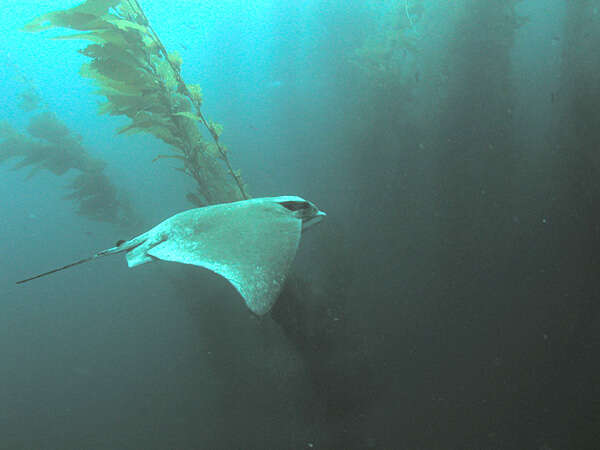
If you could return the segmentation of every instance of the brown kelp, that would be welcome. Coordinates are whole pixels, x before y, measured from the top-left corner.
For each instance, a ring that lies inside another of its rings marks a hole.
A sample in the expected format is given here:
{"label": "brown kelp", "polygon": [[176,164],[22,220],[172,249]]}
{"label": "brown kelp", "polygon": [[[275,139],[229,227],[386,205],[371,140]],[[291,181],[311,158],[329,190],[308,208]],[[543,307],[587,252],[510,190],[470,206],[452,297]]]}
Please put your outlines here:
{"label": "brown kelp", "polygon": [[[84,39],[92,42],[79,52],[91,59],[83,65],[79,74],[90,79],[99,87],[96,93],[105,97],[107,101],[100,106],[100,113],[124,116],[130,119],[129,123],[118,130],[118,134],[149,133],[171,146],[173,153],[166,155],[158,155],[154,160],[166,158],[180,160],[182,165],[176,169],[191,177],[196,183],[196,191],[187,195],[187,199],[198,205],[211,204],[248,198],[239,170],[233,169],[229,161],[226,147],[220,142],[221,126],[206,119],[201,112],[202,96],[200,86],[184,82],[181,73],[182,58],[176,53],[168,53],[136,0],[89,0],[71,9],[50,12],[35,19],[24,26],[26,31],[37,32],[57,27],[70,29],[79,32],[53,39]],[[203,125],[209,133],[212,143],[203,137],[198,124]]]}
{"label": "brown kelp", "polygon": [[90,155],[82,145],[80,136],[71,132],[65,124],[60,121],[54,113],[46,111],[32,117],[27,128],[27,133],[20,133],[6,122],[0,123],[0,162],[13,158],[22,158],[15,164],[14,169],[31,168],[27,178],[31,178],[41,170],[46,170],[58,176],[64,175],[72,169],[80,173],[66,186],[70,191],[66,198],[74,201],[77,206],[77,213],[90,219],[119,224],[130,223],[136,220],[129,201],[118,192],[116,188],[104,173],[105,162]]}

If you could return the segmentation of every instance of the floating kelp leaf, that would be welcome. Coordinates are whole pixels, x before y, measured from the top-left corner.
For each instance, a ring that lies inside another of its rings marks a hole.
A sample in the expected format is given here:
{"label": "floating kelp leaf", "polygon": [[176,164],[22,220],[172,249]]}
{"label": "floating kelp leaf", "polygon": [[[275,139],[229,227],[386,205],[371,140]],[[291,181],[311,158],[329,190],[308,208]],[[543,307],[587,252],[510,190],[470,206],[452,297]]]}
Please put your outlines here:
{"label": "floating kelp leaf", "polygon": [[152,161],[153,163],[159,160],[160,159],[168,159],[170,158],[175,159],[179,159],[184,161],[188,160],[184,157],[179,155],[157,155]]}
{"label": "floating kelp leaf", "polygon": [[15,135],[0,141],[0,161],[4,161],[16,157],[26,157],[33,154],[45,151],[46,146],[37,141],[15,132]]}
{"label": "floating kelp leaf", "polygon": [[12,170],[18,170],[27,166],[33,165],[42,162],[45,158],[43,154],[35,154],[35,153],[27,156],[13,166]]}
{"label": "floating kelp leaf", "polygon": [[71,192],[63,198],[75,201],[78,206],[77,213],[94,220],[116,223],[124,220],[126,215],[132,216],[132,211],[130,206],[127,201],[119,199],[117,191],[105,174],[101,173],[90,173],[84,172],[76,177],[67,187]]}
{"label": "floating kelp leaf", "polygon": [[184,168],[180,168],[176,167],[177,168],[172,168],[175,170],[183,173],[184,174],[193,178],[193,176],[188,170]]}
{"label": "floating kelp leaf", "polygon": [[109,43],[104,45],[94,44],[89,44],[86,48],[78,50],[78,52],[90,58],[102,60],[104,62],[109,62],[112,64],[121,64],[137,68],[144,64],[143,56],[138,53],[132,52],[125,48]]}
{"label": "floating kelp leaf", "polygon": [[[122,127],[117,130],[117,134],[121,134],[126,133],[131,134],[130,130],[139,129],[144,130],[148,130],[148,132],[153,132],[151,130],[158,127],[159,128],[168,130],[173,133],[177,133],[176,126],[166,118],[158,114],[154,114],[146,111],[141,111],[136,114],[130,124]],[[132,132],[134,133],[140,132],[136,130]]]}
{"label": "floating kelp leaf", "polygon": [[197,115],[193,113],[189,112],[179,112],[172,114],[175,116],[180,116],[188,118],[195,121],[201,121],[201,118]]}
{"label": "floating kelp leaf", "polygon": [[66,159],[47,159],[44,163],[44,168],[52,173],[57,176],[61,176],[68,172],[71,167]]}
{"label": "floating kelp leaf", "polygon": [[218,123],[210,122],[209,125],[209,129],[218,137],[220,137],[223,131],[223,125]]}
{"label": "floating kelp leaf", "polygon": [[68,187],[73,191],[64,197],[66,199],[84,198],[98,195],[103,189],[103,184],[105,180],[103,176],[94,174],[82,173],[76,177],[77,183],[70,184]]}
{"label": "floating kelp leaf", "polygon": [[78,206],[77,213],[93,220],[116,223],[119,223],[125,220],[130,220],[135,217],[127,200],[120,199],[115,187],[111,184],[109,179],[102,173],[88,174],[90,173],[83,173],[75,178],[66,188],[72,191],[63,198],[75,201]]}
{"label": "floating kelp leaf", "polygon": [[51,12],[38,17],[25,25],[24,30],[31,32],[37,32],[46,30],[55,27],[62,27],[80,30],[88,30],[91,22],[99,19],[99,17],[108,13],[109,9],[118,5],[122,0],[88,0],[82,4],[66,10]]}
{"label": "floating kelp leaf", "polygon": [[137,9],[132,6],[130,2],[126,1],[127,2],[121,2],[115,8],[119,16],[128,18],[129,19],[135,19],[139,23],[143,25],[148,25],[147,23],[143,23],[142,19],[139,15]]}
{"label": "floating kelp leaf", "polygon": [[110,94],[110,90],[106,90],[105,94],[108,99],[108,101],[99,105],[99,114],[121,115],[125,115],[129,117],[133,117],[139,112],[145,110],[152,112],[163,112],[159,109],[165,106],[155,102],[153,96],[142,96],[114,94]]}
{"label": "floating kelp leaf", "polygon": [[[141,39],[142,46],[141,47],[146,50],[153,52],[158,52],[159,50],[159,45],[157,42],[152,36],[148,35],[144,35]],[[137,51],[138,50],[140,49],[136,47]]]}
{"label": "floating kelp leaf", "polygon": [[[202,151],[208,154],[212,156],[210,157],[222,159],[223,157],[222,153],[221,152],[215,143],[208,143]],[[227,147],[225,146],[221,146],[221,151],[222,149],[223,153],[227,153]]]}
{"label": "floating kelp leaf", "polygon": [[203,98],[202,95],[202,90],[199,84],[188,84],[188,89],[196,106],[201,106]]}
{"label": "floating kelp leaf", "polygon": [[[101,104],[100,109],[100,113],[107,113],[113,115],[125,115],[133,119],[140,113],[151,113],[157,116],[167,116],[167,110],[168,105],[161,101],[160,96],[154,94],[150,94],[137,96],[126,96],[107,94],[108,104]],[[175,126],[172,122],[170,125]]]}
{"label": "floating kelp leaf", "polygon": [[[124,114],[123,111],[126,111],[130,104],[132,100],[138,100],[143,94],[139,91],[123,92],[108,86],[105,86],[102,88],[94,91],[95,94],[104,96],[111,99],[109,103],[112,103],[115,111],[119,111],[118,114]],[[102,106],[105,103],[101,103]],[[108,110],[104,112],[108,112]]]}
{"label": "floating kelp leaf", "polygon": [[131,124],[122,127],[117,130],[117,134],[133,134],[143,132],[149,133],[166,142],[179,148],[184,148],[184,144],[180,137],[178,137],[176,129],[173,129],[174,125],[170,123],[150,119],[148,120],[139,120],[135,119]]}
{"label": "floating kelp leaf", "polygon": [[55,27],[61,27],[84,31],[87,30],[100,28],[103,21],[100,17],[108,13],[109,9],[118,5],[122,0],[88,0],[82,4],[66,10],[51,12],[38,17],[24,26],[24,31],[35,32],[43,31]]}
{"label": "floating kelp leaf", "polygon": [[120,32],[113,30],[98,30],[85,33],[81,33],[59,36],[53,37],[54,40],[87,40],[101,44],[110,43],[122,47],[127,46],[127,41]]}
{"label": "floating kelp leaf", "polygon": [[55,27],[63,27],[81,31],[86,31],[110,27],[103,20],[99,19],[96,15],[84,13],[70,12],[54,12],[38,17],[24,26],[24,31],[35,32],[43,31]]}
{"label": "floating kelp leaf", "polygon": [[181,112],[192,112],[193,107],[190,99],[186,96],[178,92],[170,94],[171,105],[170,112],[174,113]]}
{"label": "floating kelp leaf", "polygon": [[58,16],[57,12],[51,12],[53,13],[46,14],[38,17],[27,23],[23,28],[24,31],[33,32],[40,32],[55,27],[53,23],[53,19]]}
{"label": "floating kelp leaf", "polygon": [[80,189],[86,184],[87,180],[87,178],[83,175],[85,174],[80,174],[71,181],[67,187],[70,189],[76,190]]}
{"label": "floating kelp leaf", "polygon": [[106,22],[110,23],[119,29],[125,31],[130,30],[134,30],[144,34],[148,32],[148,28],[135,22],[129,20],[114,18],[116,17],[108,17],[110,18],[105,18]]}
{"label": "floating kelp leaf", "polygon": [[176,78],[170,65],[164,58],[155,62],[157,73],[161,80],[165,85],[166,88],[171,91],[176,91],[178,83]]}
{"label": "floating kelp leaf", "polygon": [[89,64],[83,64],[80,70],[80,75],[84,77],[92,79],[101,89],[99,90],[105,90],[108,92],[118,92],[118,95],[133,96],[143,96],[144,85],[138,86],[106,77]]}
{"label": "floating kelp leaf", "polygon": [[131,86],[146,87],[151,89],[153,87],[149,82],[149,76],[145,73],[134,66],[117,63],[118,62],[92,62],[91,67],[97,73],[113,81],[126,84]]}
{"label": "floating kelp leaf", "polygon": [[103,171],[107,166],[107,162],[101,159],[95,158],[90,156],[83,148],[80,153],[80,157],[81,163],[80,167],[76,167],[83,171],[90,173],[99,173]]}
{"label": "floating kelp leaf", "polygon": [[183,62],[183,60],[179,52],[178,51],[168,52],[168,58],[171,64],[173,64],[177,70],[180,70],[182,66]]}
{"label": "floating kelp leaf", "polygon": [[183,139],[179,136],[168,131],[163,132],[159,129],[160,130],[152,131],[152,134],[157,138],[172,146],[176,149],[185,150],[187,146]]}
{"label": "floating kelp leaf", "polygon": [[47,141],[56,143],[64,140],[68,136],[70,132],[66,125],[52,112],[44,112],[31,118],[27,130],[30,135]]}

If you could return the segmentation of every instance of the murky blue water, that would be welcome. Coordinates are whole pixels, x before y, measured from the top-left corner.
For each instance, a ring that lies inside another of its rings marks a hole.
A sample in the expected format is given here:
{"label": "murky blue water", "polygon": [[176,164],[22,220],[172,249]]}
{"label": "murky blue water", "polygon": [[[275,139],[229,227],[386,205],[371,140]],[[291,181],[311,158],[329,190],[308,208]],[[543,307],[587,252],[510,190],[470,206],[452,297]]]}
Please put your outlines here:
{"label": "murky blue water", "polygon": [[[126,118],[96,114],[103,99],[78,71],[87,58],[76,51],[88,44],[77,40],[51,40],[63,30],[27,34],[21,28],[39,14],[76,5],[79,1],[41,2],[24,0],[0,5],[0,66],[1,120],[26,139],[29,121],[44,110],[55,113],[91,156],[107,163],[104,172],[120,195],[127,196],[140,221],[129,228],[80,216],[65,187],[78,175],[74,169],[59,176],[45,169],[28,178],[32,165],[14,171],[21,158],[9,158],[0,164],[0,449],[538,449],[599,449],[600,393],[597,382],[600,317],[598,280],[600,132],[597,104],[600,64],[595,45],[600,33],[598,2],[437,0],[339,1],[140,1],[164,47],[181,55],[183,79],[202,86],[204,115],[224,125],[222,139],[253,196],[302,195],[329,213],[325,221],[303,236],[290,284],[270,316],[255,317],[227,281],[203,269],[159,262],[129,270],[121,257],[104,258],[19,287],[14,281],[88,256],[192,206],[185,198],[195,181],[174,170],[175,162],[153,159],[172,150],[149,134],[117,135]],[[33,88],[42,101],[35,110],[23,111],[23,94]],[[10,147],[5,130],[0,135],[0,155]]]}

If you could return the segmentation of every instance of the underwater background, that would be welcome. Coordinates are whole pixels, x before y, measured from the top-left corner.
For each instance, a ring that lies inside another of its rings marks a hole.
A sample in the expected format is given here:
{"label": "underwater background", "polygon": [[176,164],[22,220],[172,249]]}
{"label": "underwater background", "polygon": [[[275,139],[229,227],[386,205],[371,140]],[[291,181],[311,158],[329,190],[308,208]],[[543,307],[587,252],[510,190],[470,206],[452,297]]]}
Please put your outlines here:
{"label": "underwater background", "polygon": [[[83,2],[19,0],[0,3],[0,179],[0,449],[530,449],[600,449],[600,259],[600,116],[597,105],[600,94],[600,0],[372,0],[140,1],[144,13],[186,81],[202,87],[189,90],[205,115],[218,121],[200,141],[191,121],[184,134],[202,143],[198,155],[210,159],[212,130],[227,147],[227,156],[252,196],[301,195],[328,213],[327,218],[304,235],[288,287],[269,316],[255,317],[225,279],[200,268],[159,262],[129,270],[121,257],[106,258],[18,287],[14,281],[88,256],[140,233],[177,212],[199,205],[235,199],[237,178],[219,166],[208,187],[176,170],[182,155],[157,128],[136,134],[116,133],[131,122],[122,114],[97,114],[108,93],[137,87],[113,84],[98,96],[98,86],[79,70],[91,57],[77,52],[95,41],[48,39],[73,33],[63,28],[33,33],[22,29],[39,16]],[[168,103],[179,94],[163,57],[157,51],[152,60]],[[132,34],[140,31],[130,24],[118,29]],[[88,1],[124,8],[118,1]],[[163,107],[149,102],[144,111]]]}

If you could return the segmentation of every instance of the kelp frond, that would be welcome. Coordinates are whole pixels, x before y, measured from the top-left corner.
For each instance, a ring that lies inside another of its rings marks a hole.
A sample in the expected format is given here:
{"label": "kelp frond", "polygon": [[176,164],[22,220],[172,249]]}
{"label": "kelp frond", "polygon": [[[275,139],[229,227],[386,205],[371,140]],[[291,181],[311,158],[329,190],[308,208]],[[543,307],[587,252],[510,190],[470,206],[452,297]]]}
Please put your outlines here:
{"label": "kelp frond", "polygon": [[52,112],[44,112],[31,118],[27,130],[28,134],[19,133],[6,123],[0,123],[0,162],[13,158],[21,158],[12,168],[16,170],[30,167],[27,179],[31,178],[44,169],[60,177],[72,169],[79,172],[75,179],[66,187],[71,191],[65,198],[73,200],[77,205],[77,213],[94,220],[120,224],[130,224],[137,220],[129,201],[117,192],[116,188],[103,172],[106,165],[104,161],[91,156],[82,145],[80,137],[74,134]]}
{"label": "kelp frond", "polygon": [[[96,93],[105,97],[107,101],[100,106],[100,113],[125,116],[130,119],[130,123],[119,129],[117,133],[126,134],[142,132],[149,133],[171,146],[174,152],[185,159],[184,172],[196,180],[197,190],[194,199],[202,198],[202,204],[237,200],[249,197],[238,171],[232,168],[225,149],[220,140],[222,127],[206,119],[201,112],[202,96],[200,86],[186,84],[181,75],[182,57],[175,52],[169,54],[160,39],[151,26],[137,0],[88,0],[78,6],[66,10],[51,12],[35,19],[25,26],[24,30],[37,32],[54,28],[67,28],[78,32],[55,39],[84,39],[92,42],[79,52],[89,58],[90,62],[83,65],[80,72],[82,76],[91,79],[98,88]],[[210,146],[202,136],[197,124],[205,126],[214,143]]]}

